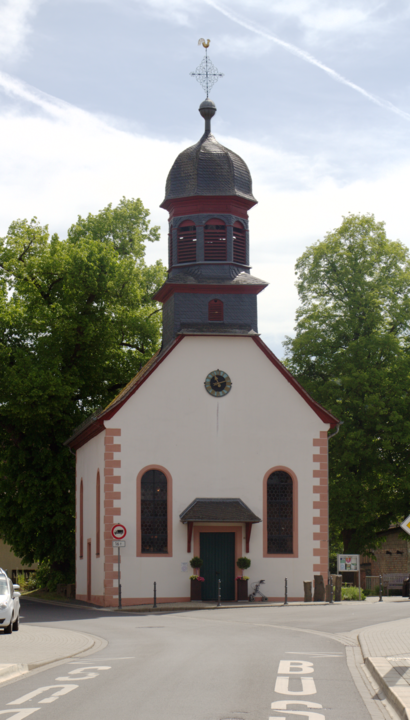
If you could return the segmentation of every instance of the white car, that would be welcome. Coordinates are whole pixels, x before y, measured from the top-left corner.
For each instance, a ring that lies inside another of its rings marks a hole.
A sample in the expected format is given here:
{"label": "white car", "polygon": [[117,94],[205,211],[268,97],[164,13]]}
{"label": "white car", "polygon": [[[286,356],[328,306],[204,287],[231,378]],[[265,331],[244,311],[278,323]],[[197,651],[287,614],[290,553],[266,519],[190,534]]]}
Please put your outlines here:
{"label": "white car", "polygon": [[19,585],[13,585],[12,581],[9,579],[4,571],[0,569],[0,627],[3,627],[6,634],[10,634],[14,631],[18,631],[19,627],[20,598]]}

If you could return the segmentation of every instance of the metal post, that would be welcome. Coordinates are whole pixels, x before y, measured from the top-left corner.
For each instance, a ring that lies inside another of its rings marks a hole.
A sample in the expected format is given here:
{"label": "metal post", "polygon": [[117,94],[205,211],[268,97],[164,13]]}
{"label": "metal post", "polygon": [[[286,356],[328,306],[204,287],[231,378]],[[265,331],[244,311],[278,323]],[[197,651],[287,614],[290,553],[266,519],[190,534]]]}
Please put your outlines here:
{"label": "metal post", "polygon": [[120,610],[122,606],[121,601],[121,580],[120,561],[120,546],[118,546],[118,594],[119,602],[118,606]]}
{"label": "metal post", "polygon": [[221,606],[221,581],[222,580],[218,579],[218,600],[217,605],[218,607]]}
{"label": "metal post", "polygon": [[287,582],[287,578],[285,578],[285,595],[284,604],[287,605],[288,603],[288,591]]}
{"label": "metal post", "polygon": [[329,599],[330,604],[333,604],[333,581],[331,573],[329,577],[330,591],[330,601]]}
{"label": "metal post", "polygon": [[154,580],[154,601],[153,608],[157,608],[156,595],[156,583]]}
{"label": "metal post", "polygon": [[382,577],[382,575],[379,575],[379,602],[382,602],[383,600],[382,593],[383,595]]}

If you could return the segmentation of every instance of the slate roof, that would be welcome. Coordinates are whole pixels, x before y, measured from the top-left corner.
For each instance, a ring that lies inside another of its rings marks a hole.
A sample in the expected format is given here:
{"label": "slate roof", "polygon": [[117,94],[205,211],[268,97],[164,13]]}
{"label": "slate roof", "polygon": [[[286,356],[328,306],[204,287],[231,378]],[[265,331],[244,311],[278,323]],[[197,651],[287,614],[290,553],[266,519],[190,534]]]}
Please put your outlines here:
{"label": "slate roof", "polygon": [[225,276],[217,277],[219,276],[189,275],[189,269],[187,273],[172,274],[172,277],[164,283],[165,285],[180,284],[206,284],[215,285],[215,284],[239,286],[249,286],[255,285],[267,287],[268,283],[245,272],[238,273],[235,277],[231,278]]}
{"label": "slate roof", "polygon": [[180,515],[181,522],[185,523],[193,521],[214,522],[245,522],[256,523],[261,522],[261,519],[253,513],[247,505],[240,498],[196,498]]}
{"label": "slate roof", "polygon": [[176,159],[170,171],[167,179],[165,197],[162,205],[168,200],[186,197],[199,196],[237,196],[251,201],[255,204],[256,201],[252,193],[252,180],[250,172],[245,162],[237,154],[220,144],[211,133],[205,132],[199,142],[180,153]]}
{"label": "slate roof", "polygon": [[256,336],[259,334],[249,325],[238,325],[220,322],[217,326],[215,323],[205,324],[182,324],[179,333],[183,335],[229,335],[252,336]]}

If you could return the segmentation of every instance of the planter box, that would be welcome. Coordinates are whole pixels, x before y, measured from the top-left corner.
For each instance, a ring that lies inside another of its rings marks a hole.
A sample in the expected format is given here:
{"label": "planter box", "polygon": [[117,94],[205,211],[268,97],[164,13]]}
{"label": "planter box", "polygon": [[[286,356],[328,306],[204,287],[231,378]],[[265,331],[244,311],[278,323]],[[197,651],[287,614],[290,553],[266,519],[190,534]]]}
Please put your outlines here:
{"label": "planter box", "polygon": [[237,601],[244,601],[248,600],[248,580],[237,580]]}
{"label": "planter box", "polygon": [[202,582],[200,581],[195,580],[191,580],[191,601],[201,601],[202,599]]}

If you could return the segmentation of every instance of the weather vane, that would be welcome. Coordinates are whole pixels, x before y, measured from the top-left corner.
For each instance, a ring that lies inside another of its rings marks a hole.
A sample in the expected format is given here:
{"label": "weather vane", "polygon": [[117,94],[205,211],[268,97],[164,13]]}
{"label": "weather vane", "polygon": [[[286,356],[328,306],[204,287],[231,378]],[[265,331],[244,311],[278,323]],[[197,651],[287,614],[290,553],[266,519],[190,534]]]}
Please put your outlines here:
{"label": "weather vane", "polygon": [[205,49],[205,56],[198,67],[197,67],[195,72],[191,72],[190,75],[196,78],[206,93],[206,98],[209,99],[209,92],[220,77],[223,77],[223,73],[219,73],[218,69],[216,68],[208,57],[207,50],[210,44],[210,40],[206,40],[203,38],[199,38],[198,45],[202,45]]}

